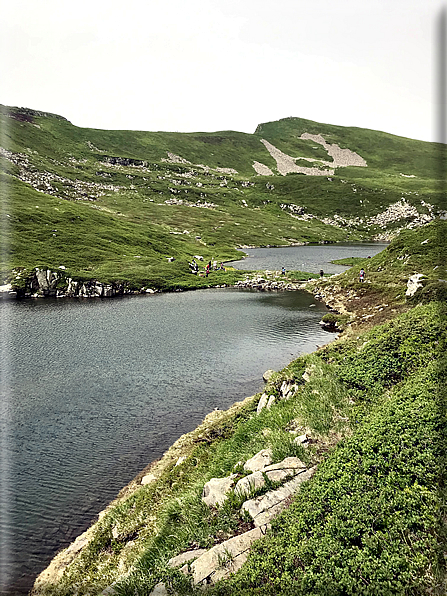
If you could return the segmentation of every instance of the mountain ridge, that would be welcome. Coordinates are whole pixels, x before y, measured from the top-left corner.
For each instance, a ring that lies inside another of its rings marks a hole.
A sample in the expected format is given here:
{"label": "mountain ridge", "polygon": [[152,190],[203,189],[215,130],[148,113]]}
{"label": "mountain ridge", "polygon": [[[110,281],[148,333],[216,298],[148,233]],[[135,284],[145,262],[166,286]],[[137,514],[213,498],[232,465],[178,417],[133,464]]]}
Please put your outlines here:
{"label": "mountain ridge", "polygon": [[226,261],[237,257],[236,247],[390,239],[402,228],[422,225],[444,214],[443,174],[438,161],[445,158],[445,146],[402,138],[380,132],[321,124],[295,117],[258,125],[255,134],[226,131],[210,133],[187,133],[102,130],[76,127],[63,117],[31,109],[0,106],[0,118],[3,131],[0,164],[5,239],[1,269],[3,283],[30,275],[34,269],[65,267],[66,275],[78,280],[116,281],[156,288],[195,286],[187,264],[196,253],[206,260]]}

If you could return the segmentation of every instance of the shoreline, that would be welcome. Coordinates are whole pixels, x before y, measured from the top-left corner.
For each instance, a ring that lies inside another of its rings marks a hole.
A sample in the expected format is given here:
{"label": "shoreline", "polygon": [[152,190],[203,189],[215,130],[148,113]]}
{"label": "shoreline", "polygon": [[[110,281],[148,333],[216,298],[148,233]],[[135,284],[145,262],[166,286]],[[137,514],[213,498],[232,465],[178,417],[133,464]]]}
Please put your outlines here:
{"label": "shoreline", "polygon": [[[40,594],[39,588],[50,582],[57,582],[62,576],[65,570],[89,543],[93,536],[97,526],[108,512],[137,491],[143,485],[156,480],[172,465],[178,465],[201,438],[216,429],[227,420],[232,418],[235,414],[259,398],[261,391],[235,402],[225,410],[214,410],[208,413],[199,425],[178,437],[159,458],[150,462],[141,470],[124,486],[120,489],[115,498],[110,501],[105,508],[96,514],[89,527],[72,541],[67,547],[63,547],[54,555],[49,564],[36,576],[29,596]],[[314,352],[337,340],[339,333],[322,346],[318,346]],[[304,283],[302,288],[296,288],[315,296],[312,287],[306,288]],[[262,380],[266,385],[267,381],[263,376]],[[288,368],[289,363],[283,368]]]}

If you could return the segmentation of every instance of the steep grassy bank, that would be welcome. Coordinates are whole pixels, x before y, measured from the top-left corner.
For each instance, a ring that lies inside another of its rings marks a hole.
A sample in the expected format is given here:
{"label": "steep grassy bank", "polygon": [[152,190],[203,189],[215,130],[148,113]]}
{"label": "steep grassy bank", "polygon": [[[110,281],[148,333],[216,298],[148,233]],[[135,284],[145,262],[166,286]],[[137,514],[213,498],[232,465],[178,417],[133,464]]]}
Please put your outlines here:
{"label": "steep grassy bank", "polygon": [[[441,298],[445,276],[443,256],[446,223],[440,222],[420,230],[403,234],[381,254],[368,261],[367,283],[357,282],[358,267],[328,281],[313,283],[314,291],[330,293],[346,306],[353,323],[339,339],[311,355],[300,357],[267,381],[266,394],[277,396],[274,405],[257,413],[258,394],[224,412],[213,412],[198,429],[181,438],[159,462],[144,471],[73,547],[61,553],[49,570],[41,575],[35,587],[35,594],[98,594],[113,584],[108,593],[149,595],[160,581],[176,594],[202,594],[185,575],[167,565],[170,557],[197,547],[208,548],[253,527],[251,518],[240,509],[242,500],[232,494],[221,507],[209,507],[201,500],[204,483],[214,477],[245,476],[241,463],[262,449],[271,448],[274,462],[295,455],[309,466],[317,465],[315,476],[304,485],[284,512],[277,517],[266,537],[256,544],[247,562],[236,575],[210,588],[210,594],[370,595],[445,594],[444,552],[445,548],[445,364],[446,332],[445,305]],[[404,297],[408,276],[422,272],[428,281],[410,297]],[[281,400],[284,380],[296,386],[291,397]],[[293,439],[301,432],[310,437],[307,449]],[[141,486],[141,479],[149,473],[153,476],[151,483]],[[366,318],[365,311],[377,311],[377,316]],[[251,495],[273,488],[269,484]]]}

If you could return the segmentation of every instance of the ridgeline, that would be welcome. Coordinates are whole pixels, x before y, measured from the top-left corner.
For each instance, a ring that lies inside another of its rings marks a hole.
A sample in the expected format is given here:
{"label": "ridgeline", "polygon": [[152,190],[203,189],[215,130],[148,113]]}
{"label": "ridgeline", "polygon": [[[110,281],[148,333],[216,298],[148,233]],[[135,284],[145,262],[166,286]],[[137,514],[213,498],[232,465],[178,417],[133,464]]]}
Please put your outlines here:
{"label": "ridgeline", "polygon": [[[188,264],[195,255],[203,257],[203,263],[240,258],[237,247],[382,239],[388,240],[401,229],[420,226],[443,214],[445,146],[402,138],[376,131],[341,127],[294,118],[259,125],[254,134],[226,131],[211,133],[181,133],[97,130],[76,127],[63,117],[30,109],[0,106],[0,189],[2,204],[1,284],[23,296],[53,292],[66,293],[69,286],[75,296],[85,282],[85,295],[200,287],[235,282],[235,275],[220,274],[213,280],[190,274]],[[54,273],[43,283],[36,279],[36,268]]]}

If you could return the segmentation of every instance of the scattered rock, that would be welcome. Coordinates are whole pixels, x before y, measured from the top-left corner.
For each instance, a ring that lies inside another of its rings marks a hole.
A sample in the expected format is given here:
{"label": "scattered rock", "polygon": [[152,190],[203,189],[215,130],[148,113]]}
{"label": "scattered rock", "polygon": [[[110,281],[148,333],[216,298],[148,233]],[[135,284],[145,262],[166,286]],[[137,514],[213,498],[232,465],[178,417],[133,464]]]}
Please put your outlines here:
{"label": "scattered rock", "polygon": [[271,464],[272,460],[272,453],[271,449],[264,449],[257,453],[244,464],[244,470],[254,472],[259,471],[263,469],[267,466]]}
{"label": "scattered rock", "polygon": [[426,277],[422,274],[415,274],[409,278],[407,284],[407,289],[405,293],[406,297],[411,297],[415,294],[418,289],[423,287],[421,280],[425,278]]}
{"label": "scattered rock", "polygon": [[313,474],[316,468],[312,468],[298,474],[297,476],[278,489],[256,498],[247,501],[243,504],[242,509],[248,512],[252,518],[256,527],[260,527],[268,523],[286,507],[287,499],[296,493],[299,489],[301,484],[309,479]]}
{"label": "scattered rock", "polygon": [[227,497],[226,495],[231,488],[233,487],[236,474],[231,474],[230,476],[223,478],[213,478],[204,485],[202,496],[202,500],[209,506],[221,505]]}
{"label": "scattered rock", "polygon": [[219,580],[239,570],[245,562],[248,557],[249,551],[252,544],[266,533],[267,525],[258,527],[243,534],[234,537],[212,548],[192,563],[191,567],[194,585],[203,584],[214,584]]}
{"label": "scattered rock", "polygon": [[263,380],[266,382],[268,382],[272,376],[277,371],[271,370],[273,369],[268,369],[263,375]]}

